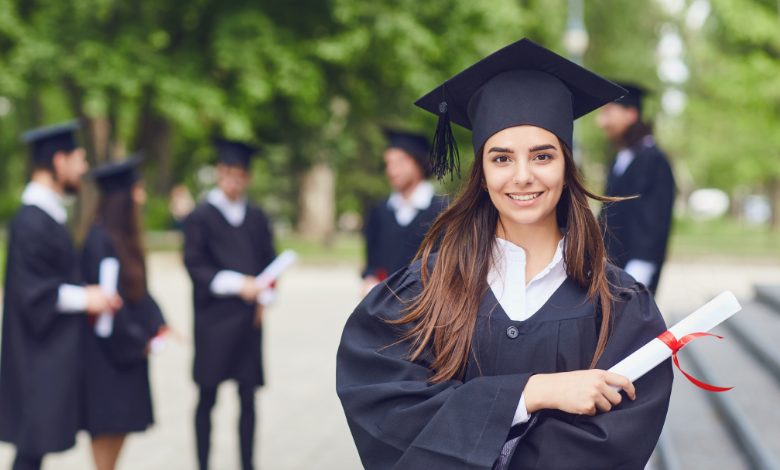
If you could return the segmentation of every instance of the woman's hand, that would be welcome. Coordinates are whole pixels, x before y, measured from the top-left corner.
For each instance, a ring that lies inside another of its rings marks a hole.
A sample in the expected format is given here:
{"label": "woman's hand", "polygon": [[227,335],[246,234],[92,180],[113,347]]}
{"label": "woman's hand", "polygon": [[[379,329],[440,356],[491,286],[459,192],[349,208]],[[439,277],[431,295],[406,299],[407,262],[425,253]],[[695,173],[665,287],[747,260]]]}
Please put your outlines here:
{"label": "woman's hand", "polygon": [[526,406],[529,413],[544,409],[556,409],[569,413],[581,415],[595,415],[597,411],[607,412],[623,400],[619,390],[623,389],[632,401],[637,397],[633,384],[625,377],[608,371],[594,369],[559,373],[533,375],[528,381],[524,390]]}

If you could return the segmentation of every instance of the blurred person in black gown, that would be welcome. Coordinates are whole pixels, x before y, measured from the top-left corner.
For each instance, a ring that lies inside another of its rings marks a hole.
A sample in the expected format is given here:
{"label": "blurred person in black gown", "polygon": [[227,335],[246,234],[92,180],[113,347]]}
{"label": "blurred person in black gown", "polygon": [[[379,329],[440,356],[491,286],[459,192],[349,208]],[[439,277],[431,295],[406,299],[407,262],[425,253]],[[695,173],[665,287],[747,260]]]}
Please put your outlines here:
{"label": "blurred person in black gown", "polygon": [[573,120],[623,95],[624,89],[528,40],[521,40],[479,61],[417,101],[417,105],[439,116],[433,155],[433,172],[441,177],[457,169],[458,154],[450,126],[451,121],[471,130],[475,161],[459,195],[432,226],[422,245],[420,259],[394,274],[364,298],[346,322],[337,357],[337,391],[364,467],[370,470],[395,468],[466,469],[644,469],[664,425],[672,384],[671,361],[666,361],[635,382],[606,370],[667,329],[649,291],[607,260],[598,223],[587,200],[613,201],[587,191],[572,159]]}
{"label": "blurred person in black gown", "polygon": [[24,140],[29,144],[32,158],[32,176],[22,195],[22,204],[10,224],[4,293],[2,348],[0,352],[0,439],[17,447],[13,470],[32,470],[40,468],[45,454],[69,449],[74,445],[82,413],[80,387],[83,368],[81,352],[84,314],[95,315],[116,310],[122,306],[118,295],[106,295],[98,285],[82,286],[77,255],[66,225],[68,215],[64,205],[65,196],[79,192],[82,176],[88,169],[84,151],[76,141],[77,122],[64,124],[32,130],[24,135]]}
{"label": "blurred person in black gown", "polygon": [[265,306],[273,297],[273,290],[258,288],[254,278],[276,257],[270,223],[263,211],[247,201],[246,193],[250,180],[250,162],[257,149],[242,143],[219,139],[216,144],[218,154],[217,173],[217,186],[207,194],[206,201],[198,205],[184,222],[184,262],[193,283],[195,355],[194,366],[194,379],[199,387],[199,398],[195,419],[198,459],[201,470],[208,467],[211,427],[211,412],[216,400],[218,386],[225,380],[235,380],[238,384],[240,404],[239,432],[242,466],[244,470],[253,468],[253,449],[255,426],[255,390],[264,384],[262,360],[262,318]]}
{"label": "blurred person in black gown", "polygon": [[383,155],[386,175],[393,191],[391,195],[372,208],[365,219],[363,232],[365,240],[366,264],[362,273],[364,294],[395,271],[406,266],[411,262],[432,222],[446,206],[446,199],[435,194],[434,187],[428,180],[431,176],[429,160],[429,146],[427,138],[416,134],[386,129],[385,134],[388,144]]}
{"label": "blurred person in black gown", "polygon": [[100,322],[86,322],[84,337],[84,428],[91,436],[94,461],[97,470],[114,470],[127,433],[145,431],[153,422],[152,398],[150,388],[147,356],[165,345],[167,328],[161,311],[147,289],[147,274],[142,240],[143,232],[140,210],[146,199],[146,193],[137,168],[141,159],[131,158],[123,162],[104,165],[91,172],[99,192],[97,211],[84,243],[81,260],[82,273],[87,283],[99,283],[103,271],[110,268],[110,262],[119,266],[116,289],[123,300],[123,305],[109,321],[109,326],[102,328]]}
{"label": "blurred person in black gown", "polygon": [[646,286],[655,294],[666,255],[672,220],[673,206],[676,190],[672,169],[666,155],[657,145],[650,126],[642,118],[642,101],[646,93],[644,89],[635,85],[625,83],[621,85],[629,92],[625,97],[601,107],[597,116],[597,122],[617,151],[608,171],[605,195],[621,197],[634,196],[638,197],[614,203],[605,203],[599,216],[610,261]]}

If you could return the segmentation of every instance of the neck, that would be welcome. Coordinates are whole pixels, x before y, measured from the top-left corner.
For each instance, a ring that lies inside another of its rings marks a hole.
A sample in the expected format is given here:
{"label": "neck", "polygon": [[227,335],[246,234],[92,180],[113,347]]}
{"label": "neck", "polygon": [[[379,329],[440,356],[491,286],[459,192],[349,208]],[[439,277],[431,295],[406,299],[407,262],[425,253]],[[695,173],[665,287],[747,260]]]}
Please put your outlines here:
{"label": "neck", "polygon": [[64,189],[63,185],[56,180],[50,172],[46,171],[38,170],[39,171],[34,171],[31,178],[31,182],[44,186],[50,189],[62,197],[64,194]]}
{"label": "neck", "polygon": [[399,191],[399,192],[404,199],[410,199],[412,195],[417,188],[422,182],[422,180],[417,180],[407,186]]}
{"label": "neck", "polygon": [[524,249],[526,256],[526,273],[528,282],[540,271],[551,262],[555,254],[558,244],[562,237],[561,233],[554,216],[538,224],[530,225],[522,225],[507,223],[500,220],[496,230],[496,235]]}

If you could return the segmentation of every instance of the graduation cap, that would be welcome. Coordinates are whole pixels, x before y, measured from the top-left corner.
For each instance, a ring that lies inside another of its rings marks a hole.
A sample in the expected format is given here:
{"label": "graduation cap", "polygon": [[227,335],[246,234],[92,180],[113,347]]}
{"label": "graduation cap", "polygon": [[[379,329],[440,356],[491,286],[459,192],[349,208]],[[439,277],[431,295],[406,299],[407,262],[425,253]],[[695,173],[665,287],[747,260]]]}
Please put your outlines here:
{"label": "graduation cap", "polygon": [[35,163],[45,163],[52,159],[55,154],[59,151],[69,153],[78,147],[76,136],[76,132],[80,127],[78,120],[74,120],[59,124],[33,129],[22,134],[22,138],[23,142],[29,145],[32,158]]}
{"label": "graduation cap", "polygon": [[248,170],[251,164],[251,158],[260,151],[258,148],[242,142],[234,141],[222,138],[214,138],[213,143],[217,151],[217,158],[218,162],[227,165],[236,166],[240,166]]}
{"label": "graduation cap", "polygon": [[614,102],[623,106],[636,108],[641,116],[642,108],[642,101],[649,91],[647,89],[637,84],[625,82],[617,82],[621,87],[625,89],[628,93]]}
{"label": "graduation cap", "polygon": [[571,149],[573,141],[573,121],[601,106],[625,95],[625,89],[527,39],[521,39],[484,58],[446,81],[416,101],[416,105],[438,116],[439,120],[433,141],[431,155],[433,173],[439,178],[454,171],[459,172],[459,154],[450,125],[450,121],[472,131],[472,141],[476,156],[489,137],[506,128],[523,125],[531,125],[543,128],[553,133]]}
{"label": "graduation cap", "polygon": [[388,143],[386,148],[397,148],[402,150],[413,157],[422,170],[426,179],[431,176],[431,168],[429,156],[430,152],[430,146],[428,140],[425,136],[413,133],[384,128],[383,132]]}
{"label": "graduation cap", "polygon": [[91,172],[90,175],[94,180],[100,192],[107,193],[124,190],[129,190],[135,183],[141,179],[141,175],[136,168],[143,162],[143,157],[138,154],[133,154],[123,162],[113,162],[102,165]]}

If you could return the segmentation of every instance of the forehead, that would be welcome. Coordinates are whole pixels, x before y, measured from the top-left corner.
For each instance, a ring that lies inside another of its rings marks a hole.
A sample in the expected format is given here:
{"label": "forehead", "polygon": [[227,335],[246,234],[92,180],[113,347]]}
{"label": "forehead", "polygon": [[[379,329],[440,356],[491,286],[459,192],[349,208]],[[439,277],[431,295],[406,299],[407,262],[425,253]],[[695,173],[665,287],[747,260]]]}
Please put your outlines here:
{"label": "forehead", "polygon": [[405,151],[399,148],[395,147],[388,147],[384,152],[383,157],[386,162],[390,162],[407,161],[414,162],[414,158]]}
{"label": "forehead", "polygon": [[511,147],[522,146],[553,145],[557,148],[560,148],[558,136],[549,131],[541,127],[526,125],[521,126],[509,127],[498,132],[489,137],[485,145],[487,151],[492,146]]}

